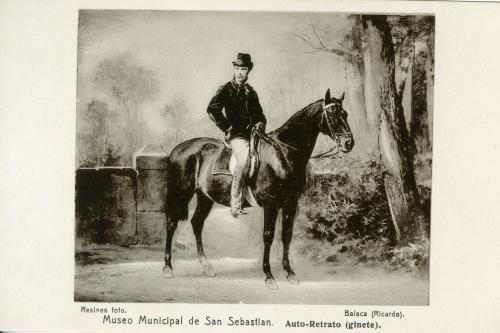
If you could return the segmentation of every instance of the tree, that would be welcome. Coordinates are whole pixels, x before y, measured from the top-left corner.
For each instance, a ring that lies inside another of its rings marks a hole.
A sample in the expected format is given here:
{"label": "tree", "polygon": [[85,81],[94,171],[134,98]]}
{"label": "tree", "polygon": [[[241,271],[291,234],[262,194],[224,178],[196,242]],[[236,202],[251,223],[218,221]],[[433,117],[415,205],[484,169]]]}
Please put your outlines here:
{"label": "tree", "polygon": [[166,143],[166,149],[170,150],[186,138],[186,134],[183,129],[189,128],[188,123],[189,115],[189,111],[185,102],[185,101],[179,98],[174,98],[172,102],[166,105],[160,110],[160,114],[165,121],[165,129],[163,141]]}
{"label": "tree", "polygon": [[115,147],[113,145],[109,145],[106,149],[103,160],[103,165],[106,166],[118,166],[121,158],[119,155],[117,155]]}
{"label": "tree", "polygon": [[362,21],[366,43],[370,54],[369,58],[370,78],[370,94],[375,100],[373,104],[374,108],[374,117],[377,125],[379,146],[383,162],[387,170],[384,180],[385,188],[389,203],[396,236],[396,241],[404,244],[415,238],[424,236],[424,226],[413,166],[413,153],[411,147],[409,135],[405,122],[404,114],[400,96],[396,87],[395,76],[395,55],[391,31],[386,16],[378,16],[362,15]]}
{"label": "tree", "polygon": [[[343,41],[335,44],[325,36],[326,32],[313,25],[309,34],[296,34],[309,48],[309,52],[327,52],[343,58],[346,65],[346,83],[350,107],[358,117],[357,126],[363,131],[365,123],[368,128],[368,135],[363,133],[365,140],[377,142],[383,162],[387,170],[384,176],[385,189],[390,205],[397,241],[405,243],[414,238],[424,236],[424,223],[415,178],[413,161],[415,151],[421,152],[429,150],[431,142],[433,70],[433,40],[434,18],[421,16],[380,16],[350,15],[352,25],[345,35]],[[376,139],[372,140],[370,129],[375,131]]]}
{"label": "tree", "polygon": [[398,82],[398,93],[402,95],[406,121],[410,132],[411,141],[414,146],[415,151],[419,153],[431,151],[433,100],[433,85],[434,21],[434,16],[393,16],[388,18],[395,48],[396,71],[396,78]]}
{"label": "tree", "polygon": [[[98,99],[93,99],[88,105],[82,114],[77,135],[78,143],[78,153],[79,159],[78,164],[82,166],[91,167],[107,165],[119,165],[119,148],[118,139],[115,134],[114,127],[117,118],[116,112],[110,109],[108,104]],[[110,160],[107,156],[112,153],[115,159]]]}
{"label": "tree", "polygon": [[365,66],[363,58],[364,56],[364,51],[362,37],[363,30],[360,15],[351,15],[349,17],[352,22],[352,27],[350,33],[346,36],[346,40],[350,52],[356,55],[356,61],[346,61],[346,76],[348,91],[347,97],[353,110],[358,110],[356,111],[362,115],[359,118],[359,125],[362,131],[367,131],[369,128],[365,98]]}
{"label": "tree", "polygon": [[[308,48],[307,52],[324,52],[332,54],[341,58],[344,62],[346,70],[346,98],[349,104],[349,111],[356,124],[353,128],[355,137],[363,139],[368,148],[372,148],[373,138],[370,134],[371,125],[368,117],[365,93],[365,69],[364,52],[362,37],[363,32],[360,15],[351,15],[349,18],[352,24],[349,30],[344,35],[344,40],[340,43],[326,42],[328,33],[327,29],[323,30],[318,27],[314,24],[310,24],[311,33],[296,33],[295,35],[302,40]],[[361,140],[358,140],[358,147]]]}
{"label": "tree", "polygon": [[431,151],[430,135],[428,117],[428,104],[427,100],[428,96],[428,89],[432,89],[432,87],[428,87],[427,80],[427,73],[428,68],[426,65],[428,61],[428,51],[425,43],[416,43],[415,48],[415,54],[412,69],[411,94],[411,113],[409,124],[411,141],[414,146],[415,152],[420,153]]}
{"label": "tree", "polygon": [[129,164],[133,155],[141,143],[142,131],[143,130],[140,119],[140,110],[144,103],[156,96],[159,91],[159,83],[154,72],[142,66],[133,60],[129,54],[120,54],[119,55],[107,58],[100,62],[97,68],[94,80],[95,85],[114,99],[114,100],[122,112],[124,119],[126,138],[127,138],[126,159]]}
{"label": "tree", "polygon": [[426,59],[425,70],[426,68],[426,81],[427,87],[426,91],[427,95],[426,101],[427,105],[427,115],[429,138],[429,143],[432,150],[433,134],[433,119],[434,97],[434,28],[435,22],[433,17],[432,22],[432,27],[428,35],[426,42],[428,49],[428,55]]}

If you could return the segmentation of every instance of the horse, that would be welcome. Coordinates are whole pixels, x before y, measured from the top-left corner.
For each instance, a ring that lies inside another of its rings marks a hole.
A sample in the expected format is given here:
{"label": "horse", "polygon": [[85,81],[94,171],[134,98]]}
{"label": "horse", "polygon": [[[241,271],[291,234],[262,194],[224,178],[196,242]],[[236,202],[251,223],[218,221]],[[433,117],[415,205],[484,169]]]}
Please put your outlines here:
{"label": "horse", "polygon": [[[338,99],[331,96],[328,88],[324,98],[310,104],[297,112],[279,128],[263,136],[259,148],[259,166],[247,182],[254,196],[256,202],[264,211],[264,229],[263,234],[264,250],[262,268],[265,275],[265,283],[269,289],[278,289],[269,264],[270,251],[274,236],[276,221],[280,208],[282,212],[282,236],[283,251],[282,264],[290,284],[300,283],[290,265],[289,249],[293,233],[294,220],[299,198],[303,191],[306,183],[306,168],[313,151],[319,133],[329,136],[336,144],[336,148],[344,152],[350,152],[355,144],[347,119],[347,113],[342,106],[344,94]],[[224,145],[223,141],[212,138],[202,137],[188,140],[181,143],[172,150],[167,163],[166,226],[167,230],[163,274],[165,278],[173,278],[171,244],[179,221],[188,219],[188,204],[195,193],[197,197],[196,207],[191,222],[196,242],[199,260],[206,276],[215,276],[215,271],[206,258],[203,247],[202,232],[205,220],[209,214],[214,202],[230,207],[231,175],[212,173],[213,166]]]}

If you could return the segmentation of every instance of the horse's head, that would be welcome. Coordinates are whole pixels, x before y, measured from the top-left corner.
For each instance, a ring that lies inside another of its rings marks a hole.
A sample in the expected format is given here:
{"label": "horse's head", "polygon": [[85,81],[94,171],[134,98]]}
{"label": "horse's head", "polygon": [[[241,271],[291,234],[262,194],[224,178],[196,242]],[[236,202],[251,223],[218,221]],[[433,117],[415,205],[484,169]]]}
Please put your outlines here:
{"label": "horse's head", "polygon": [[343,109],[342,104],[344,97],[344,92],[339,100],[330,96],[330,90],[328,89],[325,96],[321,118],[320,132],[328,136],[337,143],[342,152],[347,152],[351,151],[354,145],[354,138],[347,120],[347,112]]}

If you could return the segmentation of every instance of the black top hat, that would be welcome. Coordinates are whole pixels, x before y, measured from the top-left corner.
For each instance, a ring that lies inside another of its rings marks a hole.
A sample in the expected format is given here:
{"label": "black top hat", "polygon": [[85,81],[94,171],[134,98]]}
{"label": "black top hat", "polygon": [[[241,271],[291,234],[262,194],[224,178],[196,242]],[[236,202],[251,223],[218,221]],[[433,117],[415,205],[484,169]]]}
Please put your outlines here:
{"label": "black top hat", "polygon": [[249,69],[253,68],[253,64],[251,60],[251,56],[249,54],[243,53],[238,53],[237,55],[237,59],[231,63],[235,66],[248,67]]}

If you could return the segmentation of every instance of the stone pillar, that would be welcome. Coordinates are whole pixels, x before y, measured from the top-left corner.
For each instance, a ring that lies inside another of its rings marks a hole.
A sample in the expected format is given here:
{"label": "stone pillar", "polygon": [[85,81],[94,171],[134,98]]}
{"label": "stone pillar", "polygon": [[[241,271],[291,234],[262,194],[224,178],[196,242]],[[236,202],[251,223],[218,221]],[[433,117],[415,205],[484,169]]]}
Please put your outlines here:
{"label": "stone pillar", "polygon": [[137,184],[137,229],[138,243],[146,245],[157,244],[165,242],[166,232],[165,226],[166,222],[165,210],[167,163],[168,156],[162,149],[160,145],[148,144],[141,149],[136,155],[135,160],[135,167],[138,173]]}

